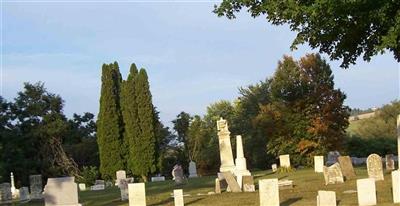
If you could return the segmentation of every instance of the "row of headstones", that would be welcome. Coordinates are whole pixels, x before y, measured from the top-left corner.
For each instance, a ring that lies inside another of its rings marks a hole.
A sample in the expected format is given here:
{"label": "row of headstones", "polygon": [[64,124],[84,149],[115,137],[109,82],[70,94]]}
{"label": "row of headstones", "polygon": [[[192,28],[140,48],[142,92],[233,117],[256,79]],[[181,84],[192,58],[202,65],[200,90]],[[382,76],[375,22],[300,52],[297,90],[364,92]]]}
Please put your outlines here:
{"label": "row of headstones", "polygon": [[[41,199],[42,197],[42,176],[40,175],[31,175],[29,176],[30,184],[30,193],[28,187],[23,187],[19,188],[18,192],[19,193],[13,196],[18,198],[21,201],[26,201],[32,199]],[[13,197],[12,190],[12,185],[9,183],[3,183],[1,184],[0,185],[0,202],[8,202],[12,201]]]}

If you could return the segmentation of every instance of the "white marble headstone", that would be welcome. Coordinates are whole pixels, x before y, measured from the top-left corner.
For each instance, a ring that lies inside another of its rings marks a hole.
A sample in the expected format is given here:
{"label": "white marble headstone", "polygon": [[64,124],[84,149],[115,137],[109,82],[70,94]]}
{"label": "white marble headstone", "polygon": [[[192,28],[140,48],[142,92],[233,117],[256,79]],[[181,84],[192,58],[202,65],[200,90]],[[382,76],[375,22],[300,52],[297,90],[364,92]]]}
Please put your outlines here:
{"label": "white marble headstone", "polygon": [[129,197],[129,206],[146,206],[146,201],[145,188],[145,184],[143,183],[130,183],[129,185],[128,183]]}
{"label": "white marble headstone", "polygon": [[174,197],[174,202],[175,206],[184,206],[183,191],[182,189],[177,189],[173,191]]}
{"label": "white marble headstone", "polygon": [[264,180],[259,180],[259,190],[260,206],[280,206],[279,193],[278,179],[262,179]]}
{"label": "white marble headstone", "polygon": [[365,179],[358,179],[357,182],[357,193],[359,206],[365,206],[376,205],[377,203],[376,196],[375,179],[373,178],[367,178]]}
{"label": "white marble headstone", "polygon": [[400,203],[400,171],[398,170],[392,172],[392,185],[393,199],[394,203]]}
{"label": "white marble headstone", "polygon": [[280,155],[279,157],[280,163],[280,167],[284,167],[289,168],[291,166],[290,162],[290,158],[289,154],[285,155]]}
{"label": "white marble headstone", "polygon": [[315,172],[320,173],[324,172],[323,171],[324,163],[324,156],[314,156],[314,166]]}
{"label": "white marble headstone", "polygon": [[75,206],[79,206],[78,199],[78,189],[77,185],[74,181],[75,177],[63,177],[61,178],[48,178],[44,191],[45,206],[57,206],[62,205]]}
{"label": "white marble headstone", "polygon": [[336,193],[333,191],[318,191],[317,202],[317,206],[336,206]]}

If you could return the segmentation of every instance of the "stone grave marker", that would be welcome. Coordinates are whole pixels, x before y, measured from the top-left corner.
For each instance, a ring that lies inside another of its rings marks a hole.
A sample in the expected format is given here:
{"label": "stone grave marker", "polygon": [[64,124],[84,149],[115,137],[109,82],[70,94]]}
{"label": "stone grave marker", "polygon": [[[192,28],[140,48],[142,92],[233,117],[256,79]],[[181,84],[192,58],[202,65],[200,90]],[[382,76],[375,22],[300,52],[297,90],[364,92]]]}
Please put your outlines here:
{"label": "stone grave marker", "polygon": [[217,177],[215,180],[215,192],[216,194],[220,194],[221,192],[221,188],[220,181]]}
{"label": "stone grave marker", "polygon": [[81,206],[78,202],[78,188],[76,183],[74,182],[75,178],[73,177],[64,177],[60,178],[48,178],[47,183],[44,189],[44,196],[45,206],[57,206],[61,205],[76,206]]}
{"label": "stone grave marker", "polygon": [[336,199],[336,195],[335,191],[318,191],[317,202],[317,206],[336,206],[337,204]]}
{"label": "stone grave marker", "polygon": [[116,178],[115,185],[118,186],[120,180],[122,180],[126,179],[126,171],[124,170],[120,170],[116,171]]}
{"label": "stone grave marker", "polygon": [[278,179],[261,179],[263,180],[259,180],[259,190],[260,206],[280,206],[279,193]]}
{"label": "stone grave marker", "polygon": [[120,190],[120,194],[121,198],[122,201],[130,199],[129,198],[128,183],[127,179],[121,179],[119,180],[119,184],[118,186]]}
{"label": "stone grave marker", "polygon": [[344,182],[343,176],[341,170],[339,163],[336,163],[328,167],[324,166],[323,169],[324,177],[325,181],[325,185],[331,184],[342,183]]}
{"label": "stone grave marker", "polygon": [[29,192],[29,188],[27,187],[21,187],[19,190],[19,195],[20,201],[25,201],[30,199]]}
{"label": "stone grave marker", "polygon": [[227,189],[228,185],[226,180],[222,173],[217,173],[218,178],[220,182],[220,188],[225,189]]}
{"label": "stone grave marker", "polygon": [[173,176],[173,180],[174,179],[176,185],[184,184],[184,181],[185,179],[182,167],[179,165],[175,165],[172,172]]}
{"label": "stone grave marker", "polygon": [[357,193],[359,206],[366,206],[375,205],[377,204],[376,195],[375,183],[375,179],[371,178],[368,178],[364,179],[358,179],[357,182]]}
{"label": "stone grave marker", "polygon": [[244,192],[254,192],[255,190],[255,188],[253,176],[243,176],[243,187],[242,187]]}
{"label": "stone grave marker", "polygon": [[219,144],[220,158],[221,161],[220,172],[228,172],[226,171],[234,172],[235,166],[233,158],[232,149],[230,139],[230,132],[228,126],[227,121],[222,118],[219,118],[221,119],[217,121],[217,127]]}
{"label": "stone grave marker", "polygon": [[151,182],[156,182],[165,181],[165,176],[154,176],[156,177],[151,177]]}
{"label": "stone grave marker", "polygon": [[128,183],[129,197],[129,206],[146,206],[146,201],[145,188],[145,184],[143,183],[130,183],[129,185]]}
{"label": "stone grave marker", "polygon": [[42,176],[40,175],[31,175],[29,176],[30,184],[30,198],[33,199],[39,199],[43,198],[42,195],[42,191],[43,187],[42,182]]}
{"label": "stone grave marker", "polygon": [[394,203],[400,203],[400,171],[398,170],[394,171],[392,171],[392,187],[393,199]]}
{"label": "stone grave marker", "polygon": [[356,176],[352,163],[351,158],[348,156],[341,156],[337,158],[340,165],[341,170],[344,177],[348,180],[356,178]]}
{"label": "stone grave marker", "polygon": [[184,206],[183,191],[182,189],[176,189],[173,191],[174,197],[174,202],[175,206]]}
{"label": "stone grave marker", "polygon": [[337,151],[332,151],[328,152],[327,158],[327,162],[325,163],[329,166],[332,165],[337,162],[338,158],[340,155],[341,154]]}
{"label": "stone grave marker", "polygon": [[191,161],[189,163],[189,178],[198,177],[197,173],[196,164],[195,162]]}
{"label": "stone grave marker", "polygon": [[382,180],[384,180],[382,162],[382,160],[380,156],[376,154],[372,154],[368,156],[367,161],[367,169],[369,178],[373,178],[377,181]]}
{"label": "stone grave marker", "polygon": [[78,186],[80,191],[85,191],[86,189],[86,185],[83,183],[79,183]]}
{"label": "stone grave marker", "polygon": [[0,185],[0,202],[7,202],[12,200],[11,185],[10,183],[3,183],[1,184]]}
{"label": "stone grave marker", "polygon": [[322,156],[314,156],[314,169],[316,173],[321,173],[323,172],[324,162],[324,157]]}
{"label": "stone grave marker", "polygon": [[222,174],[224,177],[228,185],[228,186],[232,192],[241,192],[241,191],[240,187],[238,183],[231,172],[222,172]]}
{"label": "stone grave marker", "polygon": [[290,163],[290,158],[289,154],[285,155],[280,155],[279,157],[280,163],[280,167],[284,167],[289,168],[291,166]]}
{"label": "stone grave marker", "polygon": [[271,167],[273,172],[276,172],[277,170],[277,164],[272,164]]}
{"label": "stone grave marker", "polygon": [[387,171],[391,171],[395,170],[394,154],[393,156],[393,154],[389,154],[385,156],[386,169]]}

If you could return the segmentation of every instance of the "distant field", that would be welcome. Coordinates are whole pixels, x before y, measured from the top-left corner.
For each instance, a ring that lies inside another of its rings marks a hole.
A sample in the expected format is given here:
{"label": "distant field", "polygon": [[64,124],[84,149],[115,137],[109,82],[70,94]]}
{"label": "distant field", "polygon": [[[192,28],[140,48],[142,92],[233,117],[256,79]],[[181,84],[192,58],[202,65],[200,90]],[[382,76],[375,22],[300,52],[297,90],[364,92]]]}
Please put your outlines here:
{"label": "distant field", "polygon": [[[207,195],[208,192],[214,191],[214,180],[215,176],[210,176],[190,179],[188,184],[176,188],[171,180],[163,182],[147,183],[146,186],[147,205],[151,206],[160,205],[174,205],[172,195],[173,189],[183,189],[184,195],[189,194],[191,196],[184,197],[185,205],[198,205],[211,206],[215,205],[222,206],[228,206],[259,205],[259,195],[258,191],[250,193],[228,193],[224,192],[221,194]],[[316,205],[317,190],[323,190],[336,191],[336,196],[338,201],[338,205],[358,205],[357,198],[357,193],[347,194],[343,191],[356,190],[356,180],[347,181],[343,184],[329,185],[324,185],[323,173],[316,173],[311,169],[301,169],[292,173],[282,174],[273,174],[270,170],[257,172],[253,173],[257,185],[259,179],[270,178],[289,179],[294,181],[295,187],[292,189],[280,190],[280,201],[282,206],[309,206]],[[119,201],[119,192],[118,188],[114,187],[101,191],[91,191],[79,192],[80,202],[87,206],[128,206],[128,201]],[[385,180],[376,183],[378,205],[393,205],[391,187],[391,175],[385,172]],[[356,168],[357,178],[367,178],[367,173],[365,167]],[[19,205],[29,205],[36,206],[43,205],[43,202],[27,203]]]}

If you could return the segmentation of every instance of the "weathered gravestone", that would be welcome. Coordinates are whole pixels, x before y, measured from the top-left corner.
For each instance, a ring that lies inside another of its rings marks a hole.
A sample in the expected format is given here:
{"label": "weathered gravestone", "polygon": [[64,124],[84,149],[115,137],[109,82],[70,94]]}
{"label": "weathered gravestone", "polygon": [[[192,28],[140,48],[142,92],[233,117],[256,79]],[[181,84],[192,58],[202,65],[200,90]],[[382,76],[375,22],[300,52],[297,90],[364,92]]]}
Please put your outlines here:
{"label": "weathered gravestone", "polygon": [[351,158],[348,156],[341,156],[337,158],[340,165],[343,176],[348,180],[356,178],[356,176],[352,163]]}
{"label": "weathered gravestone", "polygon": [[222,174],[228,185],[228,186],[232,192],[241,192],[241,191],[240,187],[238,183],[231,172],[222,172]]}
{"label": "weathered gravestone", "polygon": [[233,158],[232,149],[230,139],[230,130],[229,132],[227,121],[222,118],[221,119],[217,121],[217,125],[219,144],[220,156],[221,164],[220,168],[220,172],[228,172],[226,171],[234,172],[235,166]]}
{"label": "weathered gravestone", "polygon": [[3,183],[1,184],[0,185],[0,202],[7,202],[12,200],[11,185],[10,183]]}
{"label": "weathered gravestone", "polygon": [[333,191],[318,191],[317,202],[317,206],[335,206],[337,205],[336,198],[336,193]]}
{"label": "weathered gravestone", "polygon": [[278,179],[262,179],[264,180],[259,180],[259,190],[260,206],[280,206],[279,193]]}
{"label": "weathered gravestone", "polygon": [[365,179],[358,179],[357,182],[357,193],[359,206],[366,206],[375,205],[377,204],[376,195],[375,180],[372,178],[367,178]]}
{"label": "weathered gravestone", "polygon": [[43,187],[42,182],[42,176],[40,175],[31,175],[29,176],[30,184],[30,198],[33,199],[39,199],[43,198],[42,195],[42,191]]}
{"label": "weathered gravestone", "polygon": [[283,167],[290,168],[291,164],[290,166],[290,157],[287,153],[287,155],[280,155],[279,157],[280,163],[280,167]]}
{"label": "weathered gravestone", "polygon": [[331,184],[342,183],[344,182],[343,177],[339,163],[335,163],[329,167],[324,166],[323,169],[324,176],[325,182],[326,185]]}
{"label": "weathered gravestone", "polygon": [[29,192],[29,188],[27,187],[21,187],[19,190],[19,197],[21,201],[25,201],[30,199]]}
{"label": "weathered gravestone", "polygon": [[338,158],[340,155],[341,154],[337,151],[332,151],[328,152],[327,158],[327,162],[325,163],[329,166],[332,165],[337,162]]}
{"label": "weathered gravestone", "polygon": [[394,155],[392,154],[388,154],[387,156],[386,154],[385,160],[386,166],[386,170],[390,171],[395,170],[395,168]]}
{"label": "weathered gravestone", "polygon": [[145,188],[145,184],[143,183],[130,183],[132,184],[128,184],[129,196],[129,206],[146,206],[146,201]]}
{"label": "weathered gravestone", "polygon": [[198,177],[197,172],[196,163],[192,161],[190,161],[189,164],[189,178]]}
{"label": "weathered gravestone", "polygon": [[242,187],[244,192],[253,192],[255,191],[255,187],[254,183],[253,176],[243,176],[243,187]]}
{"label": "weathered gravestone", "polygon": [[44,194],[45,206],[65,206],[63,205],[72,206],[81,206],[78,202],[78,188],[76,183],[74,182],[75,178],[73,177],[64,177],[60,178],[48,178],[47,183],[44,189]]}
{"label": "weathered gravestone", "polygon": [[129,198],[128,183],[127,179],[120,179],[119,182],[118,186],[120,190],[120,194],[121,198],[122,201],[130,199]]}
{"label": "weathered gravestone", "polygon": [[182,167],[180,165],[176,165],[176,167],[175,165],[172,172],[173,176],[174,181],[175,179],[175,184],[177,185],[184,184],[184,179],[185,179]]}
{"label": "weathered gravestone", "polygon": [[373,178],[377,181],[380,180],[384,180],[383,172],[382,159],[379,155],[375,154],[372,154],[368,156],[367,161],[367,169],[369,178]]}
{"label": "weathered gravestone", "polygon": [[174,197],[174,202],[175,206],[184,206],[183,191],[182,189],[176,189],[173,191]]}
{"label": "weathered gravestone", "polygon": [[89,188],[93,191],[104,190],[105,188],[105,181],[103,180],[95,180],[95,184]]}
{"label": "weathered gravestone", "polygon": [[272,164],[271,167],[273,172],[276,172],[277,170],[277,164]]}
{"label": "weathered gravestone", "polygon": [[165,176],[154,176],[156,177],[151,177],[151,182],[158,182],[165,181]]}
{"label": "weathered gravestone", "polygon": [[126,178],[126,171],[124,170],[120,170],[116,171],[116,178],[115,185],[117,186],[119,185],[119,181],[121,180],[125,180]]}
{"label": "weathered gravestone", "polygon": [[314,156],[314,168],[316,173],[321,173],[323,172],[324,162],[324,157],[322,156]]}
{"label": "weathered gravestone", "polygon": [[392,185],[393,199],[394,203],[400,203],[400,171],[398,170],[392,172]]}
{"label": "weathered gravestone", "polygon": [[221,187],[219,178],[216,178],[215,181],[215,192],[216,194],[220,194],[221,192]]}

